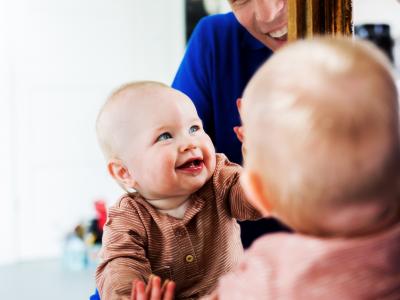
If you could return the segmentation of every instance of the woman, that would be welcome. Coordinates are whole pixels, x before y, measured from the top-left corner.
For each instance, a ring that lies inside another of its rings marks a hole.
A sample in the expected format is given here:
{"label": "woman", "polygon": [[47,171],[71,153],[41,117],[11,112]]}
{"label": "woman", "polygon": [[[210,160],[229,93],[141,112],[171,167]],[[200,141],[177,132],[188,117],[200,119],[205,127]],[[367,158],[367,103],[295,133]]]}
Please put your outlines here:
{"label": "woman", "polygon": [[[236,103],[241,96],[246,84],[261,64],[270,57],[272,53],[287,42],[287,0],[228,0],[232,9],[232,13],[209,16],[201,20],[195,29],[188,44],[186,52],[172,85],[186,94],[192,99],[203,122],[205,130],[211,137],[216,147],[217,152],[223,152],[231,161],[242,163],[241,144],[236,134],[240,125],[240,119]],[[241,223],[243,245],[246,249],[253,240],[264,233],[281,230],[283,227],[276,221],[270,219],[253,222],[249,221]]]}

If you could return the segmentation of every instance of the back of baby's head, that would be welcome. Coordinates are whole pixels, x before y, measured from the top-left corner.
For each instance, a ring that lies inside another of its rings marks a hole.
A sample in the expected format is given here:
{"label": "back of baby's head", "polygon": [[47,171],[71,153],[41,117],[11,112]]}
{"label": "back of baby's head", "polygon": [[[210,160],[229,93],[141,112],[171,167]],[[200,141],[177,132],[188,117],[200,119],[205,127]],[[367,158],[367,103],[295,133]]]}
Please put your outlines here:
{"label": "back of baby's head", "polygon": [[138,114],[142,115],[148,113],[152,113],[144,106],[154,107],[154,103],[149,102],[158,100],[158,95],[171,90],[171,88],[162,83],[151,81],[138,81],[125,84],[116,89],[107,99],[99,112],[96,123],[96,132],[100,146],[107,160],[113,157],[117,157],[125,143],[123,142],[130,138],[126,136],[127,131],[122,129],[130,127],[131,131],[135,129],[135,119],[138,119]]}
{"label": "back of baby's head", "polygon": [[342,38],[320,38],[310,41],[299,41],[282,48],[257,72],[248,85],[244,93],[242,114],[245,132],[247,152],[245,160],[246,167],[261,175],[266,196],[277,215],[295,229],[318,235],[356,235],[379,229],[390,219],[399,219],[399,194],[398,189],[400,161],[397,92],[388,60],[374,47],[369,43]]}

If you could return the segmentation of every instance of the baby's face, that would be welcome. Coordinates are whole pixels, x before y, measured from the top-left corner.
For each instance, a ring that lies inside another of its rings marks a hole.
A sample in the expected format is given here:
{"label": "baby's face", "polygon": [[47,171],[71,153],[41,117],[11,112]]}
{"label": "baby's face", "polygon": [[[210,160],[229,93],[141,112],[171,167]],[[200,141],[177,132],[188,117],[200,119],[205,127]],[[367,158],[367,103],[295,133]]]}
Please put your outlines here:
{"label": "baby's face", "polygon": [[200,120],[193,104],[186,96],[173,90],[165,89],[154,93],[144,95],[146,99],[139,101],[139,106],[127,105],[123,106],[124,114],[128,112],[131,116],[126,128],[126,137],[121,158],[136,183],[133,187],[141,193],[148,200],[189,195],[201,188],[212,175],[215,168],[215,151],[210,138],[204,131]]}

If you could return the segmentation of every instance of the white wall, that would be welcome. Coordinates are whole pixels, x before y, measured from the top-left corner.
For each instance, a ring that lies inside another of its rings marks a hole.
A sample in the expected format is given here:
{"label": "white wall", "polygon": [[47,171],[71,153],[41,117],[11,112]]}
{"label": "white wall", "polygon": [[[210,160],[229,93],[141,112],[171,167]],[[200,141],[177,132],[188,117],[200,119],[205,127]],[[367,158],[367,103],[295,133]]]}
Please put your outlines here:
{"label": "white wall", "polygon": [[395,42],[395,46],[393,50],[394,53],[395,63],[398,73],[400,74],[400,0],[353,0],[354,22],[355,25],[366,23],[385,23],[390,25],[392,37],[393,37]]}
{"label": "white wall", "polygon": [[13,117],[13,106],[10,100],[12,96],[11,92],[13,83],[11,76],[11,65],[10,60],[11,50],[9,46],[7,31],[9,27],[8,20],[8,16],[5,9],[5,2],[1,1],[0,4],[0,139],[1,143],[0,150],[0,208],[1,212],[0,223],[0,236],[2,240],[0,248],[0,260],[9,261],[13,258],[16,250],[17,242],[14,237],[16,230],[16,207],[15,182],[15,173],[12,164],[15,160],[13,153],[14,137],[11,133],[11,127],[14,122]]}
{"label": "white wall", "polygon": [[92,217],[92,202],[98,198],[104,198],[111,204],[121,191],[106,174],[104,163],[95,138],[94,123],[99,108],[111,90],[122,83],[132,80],[149,79],[170,83],[184,51],[184,22],[183,1],[141,0],[0,0],[0,137],[2,141],[0,160],[2,170],[0,177],[2,218],[0,218],[0,233],[2,238],[0,250],[0,263],[18,260],[60,255],[63,236],[80,221]]}
{"label": "white wall", "polygon": [[396,37],[400,37],[400,2],[397,0],[353,0],[354,16],[354,24],[371,23],[387,23],[391,26],[392,34]]}

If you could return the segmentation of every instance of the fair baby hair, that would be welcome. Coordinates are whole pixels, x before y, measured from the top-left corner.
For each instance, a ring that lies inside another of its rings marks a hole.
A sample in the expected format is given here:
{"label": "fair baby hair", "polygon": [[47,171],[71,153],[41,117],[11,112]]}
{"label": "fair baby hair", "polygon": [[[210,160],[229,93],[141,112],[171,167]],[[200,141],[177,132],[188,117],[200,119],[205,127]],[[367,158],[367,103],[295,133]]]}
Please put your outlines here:
{"label": "fair baby hair", "polygon": [[247,86],[243,98],[242,113],[247,153],[245,160],[245,167],[261,177],[264,199],[269,202],[272,212],[293,228],[299,231],[316,235],[335,236],[349,236],[366,234],[380,229],[399,220],[399,187],[400,155],[397,92],[389,63],[382,53],[370,43],[343,38],[318,38],[313,40],[295,42],[279,50],[258,71]]}
{"label": "fair baby hair", "polygon": [[[118,148],[116,144],[118,143],[116,136],[118,131],[115,121],[109,113],[109,108],[117,103],[122,97],[129,97],[138,103],[141,99],[141,97],[136,97],[131,94],[146,93],[147,89],[153,91],[157,89],[159,90],[170,89],[170,87],[162,83],[153,81],[137,81],[124,84],[114,90],[106,100],[99,113],[96,122],[96,128],[97,138],[101,149],[107,161],[108,160],[113,157],[118,157]],[[133,119],[136,116],[132,116]]]}

